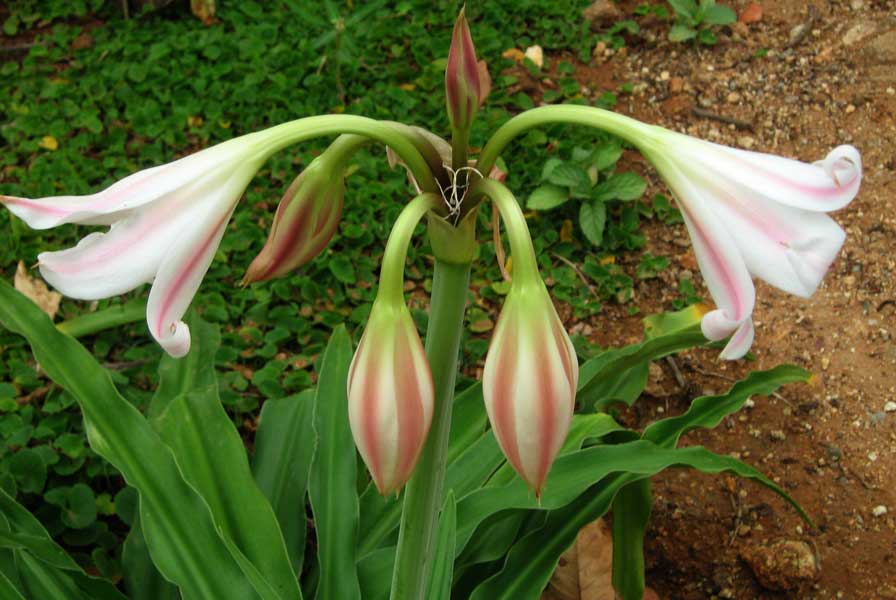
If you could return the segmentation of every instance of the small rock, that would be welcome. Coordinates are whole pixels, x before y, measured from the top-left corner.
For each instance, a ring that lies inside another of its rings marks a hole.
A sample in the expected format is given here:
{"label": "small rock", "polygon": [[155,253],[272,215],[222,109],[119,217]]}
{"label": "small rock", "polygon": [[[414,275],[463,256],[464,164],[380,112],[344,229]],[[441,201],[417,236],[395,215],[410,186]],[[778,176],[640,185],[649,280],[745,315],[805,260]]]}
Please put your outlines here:
{"label": "small rock", "polygon": [[591,5],[584,9],[582,14],[584,19],[590,23],[599,24],[613,21],[621,17],[622,14],[618,7],[610,0],[596,0]]}
{"label": "small rock", "polygon": [[880,517],[887,514],[888,510],[886,506],[882,505],[878,505],[872,509],[872,513],[874,517]]}
{"label": "small rock", "polygon": [[799,39],[803,36],[806,28],[806,24],[801,24],[794,27],[790,30],[789,37],[788,45],[792,45]]}
{"label": "small rock", "polygon": [[786,434],[781,430],[770,430],[770,436],[773,440],[780,441],[784,441],[786,438]]}
{"label": "small rock", "polygon": [[742,10],[738,18],[739,23],[749,24],[761,21],[763,14],[762,6],[756,2],[752,2]]}
{"label": "small rock", "polygon": [[726,100],[729,104],[734,104],[738,103],[741,99],[741,95],[737,92],[732,92],[727,95]]}
{"label": "small rock", "polygon": [[660,74],[660,80],[663,81],[667,81],[670,79],[670,75],[669,71],[662,71]]}
{"label": "small rock", "polygon": [[896,402],[892,401],[889,401],[885,403],[884,407],[884,411],[889,413],[894,412],[896,412]]}
{"label": "small rock", "polygon": [[875,33],[877,27],[875,23],[868,21],[861,21],[847,30],[842,39],[843,44],[847,46],[851,46],[857,43]]}
{"label": "small rock", "polygon": [[846,106],[845,112],[848,114],[855,112],[856,108],[854,105],[850,104]]}
{"label": "small rock", "polygon": [[793,540],[780,540],[770,544],[747,547],[741,551],[740,556],[750,567],[760,584],[767,589],[778,591],[796,590],[818,578],[821,569],[811,547],[805,542]]}
{"label": "small rock", "polygon": [[872,40],[865,49],[866,55],[882,64],[887,64],[896,63],[896,30],[893,30],[879,36]]}
{"label": "small rock", "polygon": [[863,9],[865,4],[864,0],[852,0],[850,4],[851,9],[854,10],[859,10]]}
{"label": "small rock", "polygon": [[738,145],[746,149],[749,149],[753,147],[755,143],[755,139],[750,136],[739,136],[737,142],[738,140]]}
{"label": "small rock", "polygon": [[679,77],[672,77],[669,83],[669,91],[672,93],[679,93],[683,90],[684,86],[684,80]]}

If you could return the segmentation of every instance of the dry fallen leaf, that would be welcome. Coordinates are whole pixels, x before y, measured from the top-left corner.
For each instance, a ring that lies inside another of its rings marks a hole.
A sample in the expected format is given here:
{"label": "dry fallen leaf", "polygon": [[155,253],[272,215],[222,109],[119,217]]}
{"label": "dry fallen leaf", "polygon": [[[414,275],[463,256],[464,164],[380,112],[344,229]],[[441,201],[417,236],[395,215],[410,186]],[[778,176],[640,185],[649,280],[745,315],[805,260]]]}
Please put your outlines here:
{"label": "dry fallen leaf", "polygon": [[580,531],[575,544],[563,554],[551,579],[547,590],[541,600],[614,600],[615,593],[612,587],[612,535],[609,527],[604,519],[598,519],[585,527]]}
{"label": "dry fallen leaf", "polygon": [[484,103],[491,91],[492,87],[492,80],[485,60],[480,60],[477,62],[478,78],[480,86],[479,101],[480,106]]}
{"label": "dry fallen leaf", "polygon": [[205,25],[212,25],[215,21],[215,15],[216,9],[215,0],[191,0],[191,9],[194,15],[200,19]]}
{"label": "dry fallen leaf", "polygon": [[52,136],[44,136],[41,140],[39,144],[42,148],[53,151],[57,150],[59,146],[58,140]]}
{"label": "dry fallen leaf", "polygon": [[30,299],[42,309],[52,320],[58,311],[62,295],[57,292],[49,291],[47,285],[41,280],[28,275],[26,266],[23,261],[19,261],[14,278],[14,288]]}
{"label": "dry fallen leaf", "polygon": [[[547,587],[540,600],[615,600],[616,596],[612,584],[612,530],[604,519],[600,518],[585,526],[579,533],[575,543],[562,556]],[[645,588],[644,600],[659,600],[657,595],[651,588]]]}
{"label": "dry fallen leaf", "polygon": [[504,58],[513,60],[517,62],[522,62],[526,55],[520,50],[516,48],[511,48],[506,50],[502,53],[502,57]]}

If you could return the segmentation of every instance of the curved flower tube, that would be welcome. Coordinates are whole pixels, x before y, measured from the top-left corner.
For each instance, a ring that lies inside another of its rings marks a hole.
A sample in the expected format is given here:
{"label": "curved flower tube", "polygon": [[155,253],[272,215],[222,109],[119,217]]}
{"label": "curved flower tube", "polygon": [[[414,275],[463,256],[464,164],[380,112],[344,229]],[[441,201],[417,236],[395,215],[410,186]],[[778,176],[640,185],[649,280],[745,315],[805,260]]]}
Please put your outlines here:
{"label": "curved flower tube", "polygon": [[573,414],[578,380],[578,365],[575,350],[554,307],[544,283],[538,273],[534,252],[522,212],[510,192],[500,183],[489,180],[478,180],[473,191],[486,193],[498,207],[508,233],[514,264],[512,285],[504,304],[487,355],[483,375],[483,395],[490,422],[505,456],[524,481],[539,495],[552,465],[567,435]]}
{"label": "curved flower tube", "polygon": [[152,335],[169,355],[183,357],[190,348],[189,328],[181,320],[211,263],[235,205],[257,170],[270,155],[290,144],[321,136],[349,132],[385,142],[407,163],[424,189],[438,189],[429,168],[413,144],[395,127],[366,118],[349,115],[334,115],[301,119],[233,139],[175,161],[132,174],[100,192],[84,196],[59,196],[36,199],[0,196],[0,202],[34,229],[45,229],[64,224],[111,225],[109,232],[88,234],[73,248],[38,255],[39,267],[44,278],[63,294],[74,298],[92,300],[121,294],[152,281],[147,308],[147,320]]}
{"label": "curved flower tube", "polygon": [[845,240],[845,233],[826,213],[846,206],[858,193],[862,172],[860,153],[852,146],[838,146],[824,159],[812,164],[782,157],[725,147],[651,125],[602,109],[584,106],[542,106],[513,117],[497,130],[480,154],[477,166],[481,171],[489,170],[510,141],[532,128],[558,122],[603,129],[635,145],[653,163],[677,199],[695,247],[698,263],[718,308],[705,316],[702,322],[703,333],[712,341],[731,337],[720,357],[733,360],[744,355],[752,344],[754,333],[751,315],[756,300],[751,276],[756,276],[785,291],[807,298],[814,292]]}
{"label": "curved flower tube", "polygon": [[416,326],[403,298],[403,274],[408,243],[415,227],[424,214],[439,205],[439,198],[433,194],[424,194],[414,199],[400,215],[388,240],[384,257],[379,290],[361,340],[351,363],[347,384],[350,426],[357,447],[380,493],[386,495],[397,491],[410,479],[426,440],[433,417],[435,393],[430,369]]}
{"label": "curved flower tube", "polygon": [[751,315],[755,302],[755,292],[751,276],[755,276],[784,291],[806,298],[814,293],[843,244],[846,233],[825,212],[846,206],[858,193],[862,168],[858,151],[850,146],[838,146],[822,161],[812,164],[766,154],[733,149],[664,130],[655,135],[656,145],[645,151],[671,189],[679,204],[694,247],[698,263],[717,308],[703,317],[702,329],[708,340],[730,339],[720,355],[726,359],[740,358],[750,349],[754,335]]}

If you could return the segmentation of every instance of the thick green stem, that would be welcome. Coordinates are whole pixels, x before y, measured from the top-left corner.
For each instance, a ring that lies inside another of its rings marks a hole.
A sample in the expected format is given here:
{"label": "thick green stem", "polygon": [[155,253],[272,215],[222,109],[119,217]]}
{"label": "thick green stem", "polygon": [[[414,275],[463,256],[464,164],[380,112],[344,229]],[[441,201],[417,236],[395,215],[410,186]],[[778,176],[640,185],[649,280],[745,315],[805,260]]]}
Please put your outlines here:
{"label": "thick green stem", "polygon": [[463,318],[469,282],[470,264],[451,264],[437,259],[435,265],[429,319],[425,347],[432,374],[435,392],[435,406],[432,423],[427,442],[413,476],[406,489],[391,592],[391,600],[424,600],[428,573],[431,571],[439,509],[442,503],[442,489],[446,466],[446,457],[460,341],[463,329]]}
{"label": "thick green stem", "polygon": [[468,155],[469,129],[462,130],[454,129],[452,132],[452,168],[456,171],[461,168],[467,166]]}
{"label": "thick green stem", "polygon": [[319,137],[342,134],[355,134],[375,140],[390,146],[408,166],[422,190],[428,192],[438,192],[438,187],[429,166],[414,145],[403,132],[387,123],[355,115],[324,115],[298,119],[226,142],[258,143],[262,158],[267,158],[287,146]]}
{"label": "thick green stem", "polygon": [[475,201],[480,196],[485,196],[491,199],[497,207],[505,226],[510,245],[513,262],[513,282],[520,282],[539,279],[537,261],[525,218],[517,201],[508,188],[502,184],[492,179],[478,179],[470,189],[470,200]]}
{"label": "thick green stem", "polygon": [[403,303],[404,287],[404,270],[408,245],[417,224],[428,211],[440,205],[441,199],[437,194],[428,193],[417,196],[404,208],[395,222],[388,238],[383,258],[377,299],[389,302],[398,307]]}
{"label": "thick green stem", "polygon": [[497,130],[480,153],[476,168],[483,174],[489,174],[502,150],[515,138],[530,129],[554,123],[562,123],[579,125],[601,129],[619,137],[640,148],[650,145],[657,128],[628,117],[606,110],[594,107],[575,105],[550,105],[532,109],[513,117]]}

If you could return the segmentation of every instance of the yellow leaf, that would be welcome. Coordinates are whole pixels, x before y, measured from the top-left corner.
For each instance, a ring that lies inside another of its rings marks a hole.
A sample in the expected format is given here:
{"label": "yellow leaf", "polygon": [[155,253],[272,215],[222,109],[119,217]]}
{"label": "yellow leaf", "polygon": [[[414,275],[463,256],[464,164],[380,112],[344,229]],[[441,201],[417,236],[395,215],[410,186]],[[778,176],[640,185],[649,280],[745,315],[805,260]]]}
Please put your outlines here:
{"label": "yellow leaf", "polygon": [[564,242],[572,241],[573,224],[571,220],[567,219],[563,221],[560,232],[560,240]]}
{"label": "yellow leaf", "polygon": [[201,126],[204,122],[203,116],[197,116],[189,115],[187,118],[187,123],[189,127],[197,127]]}
{"label": "yellow leaf", "polygon": [[52,136],[44,136],[41,140],[39,145],[43,148],[49,150],[53,151],[58,150],[59,144],[56,138]]}
{"label": "yellow leaf", "polygon": [[513,268],[513,260],[511,255],[510,257],[508,257],[505,263],[505,270],[508,274],[512,274]]}
{"label": "yellow leaf", "polygon": [[506,50],[502,53],[502,57],[513,60],[517,62],[522,62],[525,57],[524,52],[516,48],[511,48]]}
{"label": "yellow leaf", "polygon": [[414,91],[416,87],[416,85],[411,83],[404,83],[399,86],[401,90],[408,91]]}
{"label": "yellow leaf", "polygon": [[57,292],[53,292],[49,291],[47,285],[39,279],[29,276],[25,265],[23,261],[19,261],[14,278],[14,288],[33,301],[43,311],[53,319],[58,311],[62,295]]}
{"label": "yellow leaf", "polygon": [[229,129],[231,126],[231,121],[227,120],[219,120],[219,126],[225,129]]}
{"label": "yellow leaf", "polygon": [[611,255],[610,256],[606,256],[600,259],[600,264],[603,265],[611,264],[615,264],[616,260],[615,256]]}

